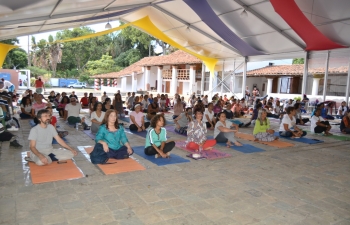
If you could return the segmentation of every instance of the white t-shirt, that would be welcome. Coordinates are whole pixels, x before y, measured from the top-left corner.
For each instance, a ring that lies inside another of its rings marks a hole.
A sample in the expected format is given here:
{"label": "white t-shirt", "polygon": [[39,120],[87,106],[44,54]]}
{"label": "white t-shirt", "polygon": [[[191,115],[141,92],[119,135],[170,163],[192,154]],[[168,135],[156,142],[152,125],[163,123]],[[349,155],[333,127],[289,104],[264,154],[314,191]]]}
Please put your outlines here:
{"label": "white t-shirt", "polygon": [[221,132],[218,128],[219,127],[221,127],[222,126],[230,129],[232,125],[232,124],[233,123],[228,120],[225,121],[226,126],[220,121],[217,122],[215,126],[214,133],[214,137],[215,139],[217,135]]}
{"label": "white t-shirt", "polygon": [[[141,112],[137,113],[134,111],[133,110],[130,114],[130,116],[133,116],[137,125],[140,126],[142,126],[142,119],[144,116],[143,112],[139,111]],[[131,119],[130,118],[130,123],[133,124],[134,124]]]}
{"label": "white t-shirt", "polygon": [[106,96],[104,95],[102,95],[101,98],[101,102],[104,102],[106,98],[108,98],[107,94]]}
{"label": "white t-shirt", "polygon": [[75,117],[79,117],[79,115],[81,107],[80,103],[76,103],[76,105],[73,105],[70,103],[66,105],[65,108],[65,109],[68,113],[68,117],[72,116]]}
{"label": "white t-shirt", "polygon": [[211,122],[214,116],[214,112],[212,110],[211,114],[207,108],[206,107],[203,117],[203,122],[209,122],[206,117],[207,114]]}
{"label": "white t-shirt", "polygon": [[284,127],[284,124],[288,124],[288,128],[291,130],[294,130],[294,126],[296,125],[296,120],[294,116],[293,117],[291,120],[290,117],[286,114],[285,114],[280,125],[279,131],[286,131]]}
{"label": "white t-shirt", "polygon": [[32,105],[28,105],[24,106],[25,105],[21,104],[21,108],[22,108],[26,111],[24,112],[31,113],[32,107]]}
{"label": "white t-shirt", "polygon": [[207,98],[203,98],[202,101],[202,102],[204,105],[208,105],[208,101]]}
{"label": "white t-shirt", "polygon": [[315,116],[312,116],[311,121],[311,132],[314,132],[314,128],[317,126],[316,123],[322,121],[326,121],[321,117],[323,116],[316,117],[318,116],[313,115]]}
{"label": "white t-shirt", "polygon": [[12,83],[6,80],[4,80],[4,87],[8,88],[13,85]]}
{"label": "white t-shirt", "polygon": [[273,112],[273,114],[280,115],[281,109],[281,107],[279,106],[275,106]]}
{"label": "white t-shirt", "polygon": [[96,111],[95,111],[91,113],[91,120],[95,119],[96,120],[99,122],[102,122],[104,118],[105,114],[106,113],[102,111],[101,114],[101,116],[99,117],[97,116]]}
{"label": "white t-shirt", "polygon": [[[337,115],[342,115],[345,116],[348,110],[348,107],[346,106],[342,107],[344,106],[340,106],[338,109],[338,111]],[[343,113],[339,114],[340,112],[341,110],[342,112]]]}

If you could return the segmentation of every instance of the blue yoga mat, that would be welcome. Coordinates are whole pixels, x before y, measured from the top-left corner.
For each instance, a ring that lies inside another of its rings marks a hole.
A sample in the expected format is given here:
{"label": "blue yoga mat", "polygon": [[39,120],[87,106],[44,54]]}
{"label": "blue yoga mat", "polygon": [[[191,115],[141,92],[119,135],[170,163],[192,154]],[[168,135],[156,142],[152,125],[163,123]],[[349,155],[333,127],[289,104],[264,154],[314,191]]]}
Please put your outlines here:
{"label": "blue yoga mat", "polygon": [[[57,143],[56,139],[53,138],[52,143],[53,144],[58,144],[58,141]],[[68,143],[68,141],[65,137],[61,138],[67,143]]]}
{"label": "blue yoga mat", "polygon": [[311,139],[303,137],[299,138],[295,138],[285,137],[279,135],[279,132],[275,132],[275,136],[276,136],[287,139],[298,142],[303,143],[310,144],[314,144],[323,143],[324,141],[316,139]]}
{"label": "blue yoga mat", "polygon": [[133,132],[128,129],[126,129],[124,130],[128,133],[137,135],[141,137],[146,138],[147,134],[147,131],[137,132]]}
{"label": "blue yoga mat", "polygon": [[144,153],[144,146],[139,146],[137,147],[132,147],[134,151],[134,153],[151,162],[159,166],[163,166],[166,165],[171,164],[186,163],[191,161],[187,159],[185,159],[177,155],[172,154],[171,153],[170,158],[155,158],[155,156],[149,156]]}
{"label": "blue yoga mat", "polygon": [[130,123],[130,119],[127,117],[123,117],[125,118],[119,118],[117,119],[125,122]]}
{"label": "blue yoga mat", "polygon": [[[249,144],[243,144],[243,146],[235,146],[235,145],[231,147],[231,149],[244,153],[253,153],[258,152],[262,152],[266,151],[262,149]],[[226,143],[217,143],[222,146],[226,146]]]}

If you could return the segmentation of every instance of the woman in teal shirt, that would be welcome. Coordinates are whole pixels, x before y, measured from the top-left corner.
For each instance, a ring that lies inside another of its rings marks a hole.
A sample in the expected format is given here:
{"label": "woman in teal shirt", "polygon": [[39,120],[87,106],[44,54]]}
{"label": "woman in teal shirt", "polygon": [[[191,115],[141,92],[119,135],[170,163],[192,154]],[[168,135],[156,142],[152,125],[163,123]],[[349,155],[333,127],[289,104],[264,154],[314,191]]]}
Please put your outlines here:
{"label": "woman in teal shirt", "polygon": [[128,158],[134,152],[131,147],[125,134],[123,126],[119,125],[117,117],[117,111],[109,108],[106,113],[102,123],[96,135],[96,140],[95,138],[96,143],[95,148],[102,148],[107,154],[109,158],[122,159]]}
{"label": "woman in teal shirt", "polygon": [[279,138],[273,134],[276,132],[270,128],[270,122],[268,118],[267,117],[267,113],[265,109],[260,109],[262,110],[259,110],[257,119],[256,120],[254,129],[253,134],[255,138],[255,141],[261,141],[270,142],[275,140]]}
{"label": "woman in teal shirt", "polygon": [[167,158],[170,156],[170,152],[175,146],[175,142],[173,141],[167,142],[165,125],[165,119],[163,114],[158,114],[152,118],[150,126],[151,127],[148,132],[146,138],[145,149],[144,151],[146,155],[155,155],[155,158],[161,157],[163,158]]}

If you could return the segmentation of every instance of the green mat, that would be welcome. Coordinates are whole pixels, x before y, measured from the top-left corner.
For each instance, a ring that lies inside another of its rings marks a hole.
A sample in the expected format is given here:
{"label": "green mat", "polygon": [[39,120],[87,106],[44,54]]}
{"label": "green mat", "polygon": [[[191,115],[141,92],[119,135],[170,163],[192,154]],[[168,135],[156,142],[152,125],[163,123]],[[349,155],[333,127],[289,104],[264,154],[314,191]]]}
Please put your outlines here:
{"label": "green mat", "polygon": [[[350,141],[350,136],[346,136],[334,135],[326,136],[322,134],[317,134],[313,133],[311,134],[318,135],[323,135],[321,136],[326,137],[338,140],[345,141]],[[303,130],[309,132],[307,133],[312,133],[308,130],[303,129]]]}

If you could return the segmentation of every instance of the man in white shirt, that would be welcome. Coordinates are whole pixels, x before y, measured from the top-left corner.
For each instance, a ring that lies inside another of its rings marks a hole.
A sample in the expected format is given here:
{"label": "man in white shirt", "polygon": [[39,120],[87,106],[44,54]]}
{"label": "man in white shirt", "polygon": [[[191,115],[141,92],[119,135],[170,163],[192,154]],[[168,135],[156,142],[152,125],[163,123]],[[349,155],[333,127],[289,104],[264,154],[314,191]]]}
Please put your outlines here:
{"label": "man in white shirt", "polygon": [[101,102],[104,103],[105,99],[109,97],[107,96],[105,90],[103,94],[101,97]]}
{"label": "man in white shirt", "polygon": [[70,99],[70,103],[65,106],[65,109],[64,120],[68,120],[68,123],[72,125],[77,125],[75,124],[80,123],[83,125],[84,129],[88,129],[86,128],[88,127],[85,122],[85,118],[80,118],[79,113],[80,115],[80,109],[82,108],[80,103],[78,103],[75,97],[71,97]]}
{"label": "man in white shirt", "polygon": [[311,132],[318,133],[325,133],[325,135],[333,135],[329,132],[331,128],[329,121],[325,121],[321,115],[321,109],[316,109],[315,114],[311,119]]}
{"label": "man in white shirt", "polygon": [[127,105],[129,109],[132,109],[135,97],[135,91],[134,93],[133,91],[132,96],[129,97],[127,101]]}
{"label": "man in white shirt", "polygon": [[336,117],[339,119],[341,119],[346,115],[348,110],[349,110],[348,106],[346,106],[346,102],[344,101],[340,104],[342,105],[338,108],[338,112]]}
{"label": "man in white shirt", "polygon": [[1,78],[1,80],[4,84],[4,88],[7,89],[8,89],[9,92],[14,92],[15,88],[14,83],[13,85],[10,81],[3,79],[5,78]]}

